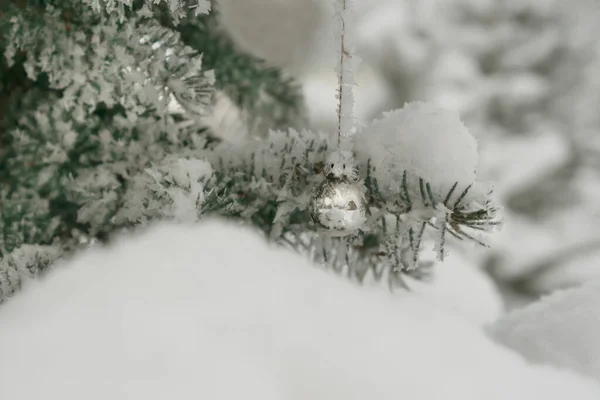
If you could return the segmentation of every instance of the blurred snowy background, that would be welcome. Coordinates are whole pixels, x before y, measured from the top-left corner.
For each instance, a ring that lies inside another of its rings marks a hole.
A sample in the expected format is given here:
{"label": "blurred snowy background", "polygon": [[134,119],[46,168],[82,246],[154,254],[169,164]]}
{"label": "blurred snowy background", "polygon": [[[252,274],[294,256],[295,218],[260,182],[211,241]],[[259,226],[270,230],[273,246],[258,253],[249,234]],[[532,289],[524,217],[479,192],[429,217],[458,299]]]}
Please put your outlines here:
{"label": "blurred snowy background", "polygon": [[[459,112],[466,124],[479,141],[480,159],[479,176],[495,182],[495,194],[505,209],[504,230],[493,236],[490,250],[480,250],[471,245],[451,251],[450,262],[468,263],[494,278],[508,308],[521,305],[557,289],[577,285],[599,274],[600,248],[600,157],[600,44],[597,40],[600,2],[592,0],[445,0],[356,0],[356,52],[363,60],[357,73],[356,114],[360,122],[367,123],[385,111],[401,107],[406,101],[430,101]],[[245,31],[243,20],[226,14],[224,18],[236,22],[234,37],[249,38],[248,32],[257,30],[263,34],[261,41],[241,40],[244,47],[301,78],[314,128],[334,132],[336,126],[335,101],[336,78],[328,48],[331,35],[328,11],[323,2],[308,0],[280,2],[252,0],[253,6],[259,3],[279,4],[280,15],[254,15]],[[257,27],[255,22],[263,20],[266,25]]]}

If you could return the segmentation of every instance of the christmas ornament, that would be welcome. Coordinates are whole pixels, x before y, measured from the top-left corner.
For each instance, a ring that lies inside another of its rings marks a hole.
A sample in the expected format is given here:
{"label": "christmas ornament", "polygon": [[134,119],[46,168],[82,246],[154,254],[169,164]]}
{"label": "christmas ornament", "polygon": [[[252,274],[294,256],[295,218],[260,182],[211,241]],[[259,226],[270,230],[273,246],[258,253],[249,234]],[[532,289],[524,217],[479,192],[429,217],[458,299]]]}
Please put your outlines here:
{"label": "christmas ornament", "polygon": [[330,235],[339,237],[354,233],[365,224],[368,207],[364,193],[365,189],[364,185],[359,183],[351,152],[342,150],[342,148],[351,148],[349,140],[342,141],[342,131],[348,139],[348,134],[354,131],[352,123],[353,100],[351,82],[353,81],[352,74],[352,65],[349,69],[345,65],[346,61],[351,61],[352,55],[345,43],[347,0],[340,0],[336,5],[338,6],[340,35],[340,45],[338,77],[338,105],[337,109],[338,119],[338,150],[329,155],[325,163],[324,172],[325,178],[316,188],[310,199],[309,208],[310,216],[317,226],[323,229]]}
{"label": "christmas ornament", "polygon": [[366,222],[367,204],[364,192],[364,186],[358,181],[356,171],[351,162],[351,154],[339,151],[332,154],[328,157],[324,170],[325,178],[316,188],[310,200],[309,208],[310,216],[317,226],[326,231],[329,235],[337,237],[345,236],[358,230]]}

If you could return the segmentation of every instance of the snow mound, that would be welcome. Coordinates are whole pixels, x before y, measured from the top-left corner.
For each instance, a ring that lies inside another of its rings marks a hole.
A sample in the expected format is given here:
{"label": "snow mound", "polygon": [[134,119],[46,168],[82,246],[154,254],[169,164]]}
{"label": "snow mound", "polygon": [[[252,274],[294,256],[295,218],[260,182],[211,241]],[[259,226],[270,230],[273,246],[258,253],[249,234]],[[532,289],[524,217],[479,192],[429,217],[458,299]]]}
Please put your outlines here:
{"label": "snow mound", "polygon": [[571,369],[596,378],[600,380],[600,280],[595,280],[580,287],[556,292],[525,308],[513,312],[498,321],[491,329],[492,335],[500,342],[518,351],[534,363],[550,364]]}
{"label": "snow mound", "polygon": [[358,158],[365,162],[371,158],[371,164],[375,169],[374,175],[381,182],[400,182],[405,170],[429,182],[434,191],[447,192],[457,181],[460,188],[471,184],[475,181],[478,159],[477,142],[460,120],[457,114],[429,103],[415,102],[408,103],[401,109],[385,113],[382,118],[375,121],[355,136],[355,149]]}
{"label": "snow mound", "polygon": [[431,242],[424,242],[421,261],[435,263],[435,273],[430,280],[426,281],[406,278],[407,282],[412,290],[431,300],[441,308],[457,315],[479,326],[486,326],[496,321],[504,312],[504,306],[502,298],[498,289],[488,274],[481,270],[474,262],[470,260],[458,249],[453,249],[450,256],[442,262],[436,260],[437,255]]}
{"label": "snow mound", "polygon": [[316,400],[390,399],[433,400],[448,399],[473,400],[563,399],[594,400],[600,398],[600,387],[593,381],[549,367],[531,367],[519,356],[493,342],[472,324],[442,311],[415,294],[398,295],[358,287],[309,265],[299,255],[270,247],[255,233],[238,226],[208,221],[192,227],[167,225],[121,240],[111,248],[92,250],[61,267],[56,267],[43,281],[27,282],[21,294],[0,307],[0,399],[35,400],[42,398],[69,400],[120,399],[264,399]]}

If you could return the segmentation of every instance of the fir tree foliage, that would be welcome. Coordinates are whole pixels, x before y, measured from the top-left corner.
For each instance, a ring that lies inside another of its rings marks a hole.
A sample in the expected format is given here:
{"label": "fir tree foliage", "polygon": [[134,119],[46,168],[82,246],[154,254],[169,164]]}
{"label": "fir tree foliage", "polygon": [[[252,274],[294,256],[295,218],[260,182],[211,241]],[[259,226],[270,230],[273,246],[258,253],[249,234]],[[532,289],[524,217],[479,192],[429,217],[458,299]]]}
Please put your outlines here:
{"label": "fir tree foliage", "polygon": [[[112,233],[165,218],[191,222],[213,213],[257,226],[273,241],[306,253],[310,258],[360,281],[369,275],[401,284],[403,272],[423,276],[418,257],[425,234],[437,237],[440,259],[445,253],[445,242],[449,236],[483,243],[476,234],[497,226],[497,209],[477,182],[458,182],[442,191],[409,170],[402,171],[402,181],[392,184],[395,174],[376,173],[368,156],[357,165],[370,204],[368,224],[355,235],[334,239],[322,233],[310,219],[307,208],[310,195],[320,178],[326,156],[335,148],[331,136],[301,128],[304,113],[297,85],[279,72],[265,67],[260,61],[238,52],[219,29],[215,18],[196,13],[207,5],[201,1],[192,9],[187,2],[140,2],[114,1],[54,2],[50,0],[27,5],[17,2],[2,9],[0,27],[2,52],[0,106],[2,151],[0,155],[0,303],[19,288],[21,278],[44,272],[55,260],[91,243],[109,240]],[[237,144],[217,141],[203,122],[210,113],[215,90],[225,92],[250,118],[245,122],[269,134]],[[174,102],[182,106],[176,114],[168,107]]]}
{"label": "fir tree foliage", "polygon": [[154,13],[163,25],[170,27],[180,33],[182,42],[201,53],[204,69],[215,71],[216,79],[214,86],[216,91],[225,93],[237,107],[243,111],[244,119],[247,124],[249,133],[262,137],[269,128],[284,129],[304,126],[306,121],[301,88],[296,81],[278,69],[266,67],[263,61],[239,52],[234,44],[220,26],[217,6],[210,14],[192,15],[182,19],[176,26],[162,7],[154,7]]}

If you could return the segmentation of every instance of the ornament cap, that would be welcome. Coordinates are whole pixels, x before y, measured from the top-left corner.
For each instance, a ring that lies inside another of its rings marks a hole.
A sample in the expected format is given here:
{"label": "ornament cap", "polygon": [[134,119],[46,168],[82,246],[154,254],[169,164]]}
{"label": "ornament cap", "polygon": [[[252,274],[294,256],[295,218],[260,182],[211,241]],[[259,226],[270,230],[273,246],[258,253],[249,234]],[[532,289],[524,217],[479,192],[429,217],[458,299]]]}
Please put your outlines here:
{"label": "ornament cap", "polygon": [[353,182],[358,181],[358,172],[355,165],[355,160],[352,152],[343,150],[338,150],[329,154],[325,161],[325,165],[323,171],[324,174],[327,179],[336,179],[344,181]]}

